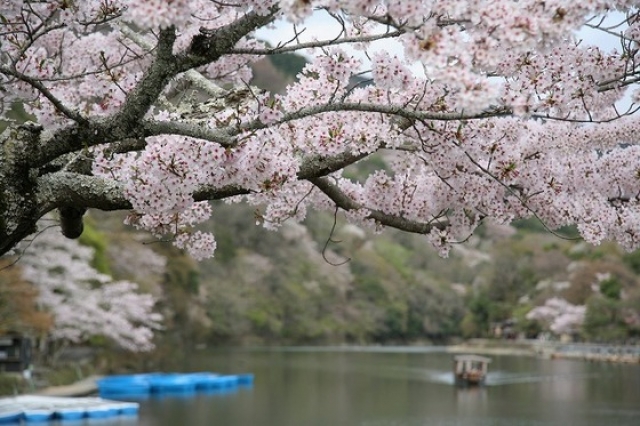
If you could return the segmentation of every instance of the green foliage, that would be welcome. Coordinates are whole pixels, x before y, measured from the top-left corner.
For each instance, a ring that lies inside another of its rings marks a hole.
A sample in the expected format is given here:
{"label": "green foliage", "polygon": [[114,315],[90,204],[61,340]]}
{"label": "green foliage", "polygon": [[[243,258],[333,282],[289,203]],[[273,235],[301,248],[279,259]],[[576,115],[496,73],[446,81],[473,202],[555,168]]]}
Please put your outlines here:
{"label": "green foliage", "polygon": [[620,260],[620,247],[614,243],[606,242],[596,246],[595,246],[582,242],[572,246],[567,252],[567,255],[573,260],[586,260],[591,262],[613,260]]}
{"label": "green foliage", "polygon": [[615,277],[611,277],[611,278],[604,280],[600,282],[600,292],[606,297],[610,299],[616,300],[620,300],[621,291],[622,289],[622,285],[620,281]]}
{"label": "green foliage", "polygon": [[561,227],[555,230],[556,233],[566,239],[575,240],[580,240],[581,236],[576,226],[572,225],[571,226],[567,226]]}
{"label": "green foliage", "polygon": [[288,53],[279,54],[270,56],[271,61],[275,67],[285,75],[289,77],[296,77],[302,70],[308,61],[302,56],[297,54]]}
{"label": "green foliage", "polygon": [[476,316],[471,311],[467,311],[464,316],[462,320],[460,325],[461,333],[464,338],[468,338],[477,337],[483,335],[485,330],[477,323]]}
{"label": "green foliage", "polygon": [[216,244],[216,250],[215,255],[216,259],[224,263],[228,263],[236,256],[237,252],[237,245],[234,238],[234,234],[232,230],[228,227],[221,227],[215,232]]}
{"label": "green foliage", "polygon": [[493,315],[492,303],[486,292],[482,291],[471,296],[467,303],[468,312],[465,316],[464,333],[466,337],[482,337],[486,335],[489,330],[490,325],[490,321]]}
{"label": "green foliage", "polygon": [[[329,266],[314,249],[315,255],[302,247],[315,243],[315,247],[323,247],[327,240],[334,220],[332,216],[311,212],[305,224],[309,233],[296,240],[285,240],[284,233],[274,233],[255,226],[250,219],[252,213],[241,215],[220,204],[216,209],[216,236],[221,229],[225,241],[223,251],[231,253],[202,264],[202,282],[208,291],[207,312],[212,324],[210,338],[217,342],[275,342],[294,343],[351,342],[394,342],[430,338],[443,338],[459,333],[459,324],[464,314],[463,301],[447,287],[437,285],[425,271],[425,253],[441,262],[435,253],[426,251],[427,242],[419,237],[409,237],[404,234],[382,235],[367,244],[346,240],[329,244],[329,249],[352,259],[343,266]],[[348,278],[338,278],[348,271]],[[344,226],[338,222],[337,230]]]}
{"label": "green foliage", "polygon": [[111,270],[107,254],[107,247],[109,243],[108,238],[105,234],[97,229],[91,217],[86,216],[84,220],[84,229],[79,239],[80,244],[92,247],[94,250],[94,255],[91,266],[103,274],[111,275]]}
{"label": "green foliage", "polygon": [[19,374],[14,374],[0,373],[0,395],[7,395],[11,396],[25,392],[28,388],[27,382]]}
{"label": "green foliage", "polygon": [[381,154],[376,153],[346,168],[343,172],[343,176],[349,179],[360,182],[364,182],[368,176],[370,176],[374,171],[381,170],[390,170]]}
{"label": "green foliage", "polygon": [[363,273],[356,275],[353,285],[353,296],[373,303],[380,303],[386,300],[387,294],[386,290],[373,271],[370,272],[363,269]]}
{"label": "green foliage", "polygon": [[106,336],[102,335],[96,335],[90,337],[87,342],[90,346],[95,347],[108,347],[110,343],[110,342]]}
{"label": "green foliage", "polygon": [[[404,301],[396,300],[389,303],[385,308],[384,325],[384,331],[379,337],[393,339],[394,337],[399,338],[403,337],[408,338],[408,333],[409,329],[408,324],[408,307]],[[422,329],[417,327],[417,335],[422,334]]]}
{"label": "green foliage", "polygon": [[543,223],[538,219],[534,217],[530,217],[530,218],[514,220],[511,224],[513,226],[517,229],[529,232],[541,233],[548,232]]}
{"label": "green foliage", "polygon": [[163,243],[155,246],[155,250],[167,259],[161,284],[164,296],[158,304],[159,308],[164,311],[164,324],[168,328],[164,338],[177,340],[181,343],[200,341],[206,333],[205,327],[194,313],[200,308],[199,294],[200,290],[200,275],[197,263],[187,255],[170,244]]}
{"label": "green foliage", "polygon": [[61,386],[68,385],[95,373],[93,365],[89,364],[84,364],[71,363],[67,364],[56,364],[56,368],[53,368],[47,371],[45,378],[47,383],[52,386]]}
{"label": "green foliage", "polygon": [[408,264],[411,254],[408,249],[392,241],[380,238],[376,241],[375,248],[376,252],[390,264],[400,275],[404,280],[412,280],[412,270]]}
{"label": "green foliage", "polygon": [[533,247],[524,240],[521,240],[517,242],[505,243],[498,245],[493,254],[494,262],[489,276],[487,290],[487,297],[496,302],[501,302],[513,305],[516,304],[521,295],[525,294],[533,288],[540,278],[537,272],[532,266],[532,261],[536,253]]}
{"label": "green foliage", "polygon": [[534,320],[530,320],[526,318],[527,313],[534,307],[529,304],[523,304],[518,306],[513,310],[512,317],[515,321],[515,328],[517,332],[524,334],[526,338],[534,338],[540,334],[543,330],[541,325],[538,321]]}
{"label": "green foliage", "polygon": [[[548,233],[549,231],[545,224],[535,217],[530,217],[530,218],[514,220],[511,224],[513,226],[517,229],[526,233]],[[554,232],[568,239],[580,239],[580,234],[575,226],[565,226],[554,230]]]}
{"label": "green foliage", "polygon": [[187,294],[194,295],[198,293],[199,287],[199,274],[193,261],[186,255],[169,256],[166,267],[165,278],[166,285],[171,288],[178,290],[178,289]]}
{"label": "green foliage", "polygon": [[271,304],[263,300],[258,302],[254,307],[247,311],[247,317],[251,323],[255,333],[266,338],[277,338],[282,334],[283,324],[281,319],[282,313]]}
{"label": "green foliage", "polygon": [[[23,123],[30,120],[35,122],[35,117],[27,114],[22,103],[14,103],[11,107],[10,111],[6,115],[7,118],[14,120],[18,123]],[[0,133],[6,129],[10,123],[4,120],[0,120]]]}
{"label": "green foliage", "polygon": [[635,250],[635,251],[624,254],[622,258],[624,263],[632,269],[636,274],[640,274],[640,250]]}
{"label": "green foliage", "polygon": [[587,307],[583,329],[586,337],[592,341],[601,342],[622,342],[627,336],[627,331],[621,313],[621,306],[619,301],[597,295],[593,295],[587,302]]}
{"label": "green foliage", "polygon": [[198,294],[199,288],[199,272],[195,269],[189,269],[187,274],[186,287],[187,292],[191,294]]}

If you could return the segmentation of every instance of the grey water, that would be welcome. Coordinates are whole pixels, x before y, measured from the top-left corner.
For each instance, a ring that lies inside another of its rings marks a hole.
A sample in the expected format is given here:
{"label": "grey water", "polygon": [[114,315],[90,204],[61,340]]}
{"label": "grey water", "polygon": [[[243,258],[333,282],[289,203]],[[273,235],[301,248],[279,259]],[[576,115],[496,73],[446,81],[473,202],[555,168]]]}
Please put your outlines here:
{"label": "grey water", "polygon": [[224,373],[254,373],[254,386],[235,389],[231,391],[185,397],[169,396],[141,401],[140,415],[133,424],[140,426],[208,426],[212,425],[239,426],[421,426],[425,425],[444,426],[640,426],[640,365],[609,364],[567,360],[551,360],[517,356],[493,356],[486,387],[459,389],[453,386],[452,356],[436,348],[339,348],[303,348],[212,350],[197,351],[167,366],[175,371],[214,371]]}

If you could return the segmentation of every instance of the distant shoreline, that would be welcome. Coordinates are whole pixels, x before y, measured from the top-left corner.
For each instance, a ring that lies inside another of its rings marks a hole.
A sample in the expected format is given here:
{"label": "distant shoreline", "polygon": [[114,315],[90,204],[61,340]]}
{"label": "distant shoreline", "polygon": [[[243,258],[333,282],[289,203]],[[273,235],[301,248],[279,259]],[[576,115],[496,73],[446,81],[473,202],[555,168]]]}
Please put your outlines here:
{"label": "distant shoreline", "polygon": [[510,341],[506,340],[473,339],[463,343],[447,346],[447,352],[454,353],[475,353],[485,355],[500,355],[529,356],[553,359],[571,359],[600,362],[640,364],[640,345],[614,345],[583,343],[570,343],[530,340],[523,341],[519,340]]}

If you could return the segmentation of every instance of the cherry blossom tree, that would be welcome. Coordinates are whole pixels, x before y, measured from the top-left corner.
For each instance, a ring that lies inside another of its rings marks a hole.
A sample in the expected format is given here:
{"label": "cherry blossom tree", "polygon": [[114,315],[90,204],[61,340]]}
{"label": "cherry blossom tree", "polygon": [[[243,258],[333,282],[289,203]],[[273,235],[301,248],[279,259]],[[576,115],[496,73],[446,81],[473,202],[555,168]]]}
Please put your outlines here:
{"label": "cherry blossom tree", "polygon": [[[640,21],[636,1],[622,0],[473,0],[85,0],[0,0],[0,115],[5,115],[13,104],[23,103],[36,122],[10,126],[0,137],[0,253],[6,253],[35,230],[36,219],[57,208],[65,236],[74,238],[82,232],[82,217],[87,208],[130,211],[127,223],[171,239],[198,259],[213,255],[214,236],[194,230],[194,225],[215,216],[208,199],[256,204],[258,222],[273,229],[286,220],[303,220],[308,208],[343,212],[349,220],[378,229],[390,227],[423,234],[445,255],[452,243],[464,241],[486,217],[501,223],[535,215],[551,229],[573,223],[591,244],[612,238],[628,249],[638,248],[640,220],[638,182],[640,175],[638,100]],[[251,64],[264,56],[301,51],[311,60],[283,94],[266,93],[251,87]],[[342,26],[339,35],[302,42],[300,35],[306,19],[320,9]],[[389,165],[356,182],[342,173],[344,169],[382,151]],[[268,45],[256,37],[256,30],[285,22],[295,26],[296,35]],[[576,38],[576,30],[586,28],[617,40],[617,50],[606,50]],[[394,39],[402,52],[374,48],[377,43]],[[370,84],[352,84],[355,74],[371,79]],[[618,106],[626,95],[630,108]]]}
{"label": "cherry blossom tree", "polygon": [[38,294],[37,289],[23,279],[20,268],[15,265],[11,265],[9,259],[0,260],[0,334],[5,335],[9,332],[17,332],[40,336],[47,334],[52,324],[52,320],[49,314],[38,309],[36,301]]}
{"label": "cherry blossom tree", "polygon": [[576,333],[584,325],[586,310],[586,306],[582,305],[573,305],[561,298],[554,297],[546,300],[544,304],[533,309],[525,316],[529,320],[535,320],[540,322],[549,330],[557,335]]}
{"label": "cherry blossom tree", "polygon": [[38,290],[38,302],[42,309],[51,314],[54,323],[49,334],[52,340],[62,346],[68,343],[84,342],[94,336],[104,336],[123,348],[132,351],[147,351],[153,349],[153,332],[161,327],[162,315],[153,312],[155,298],[149,294],[139,293],[137,284],[126,281],[114,281],[110,276],[100,273],[90,265],[94,252],[93,248],[81,245],[76,241],[65,238],[53,228],[49,227],[41,232],[23,253],[21,261],[24,278],[30,281]]}

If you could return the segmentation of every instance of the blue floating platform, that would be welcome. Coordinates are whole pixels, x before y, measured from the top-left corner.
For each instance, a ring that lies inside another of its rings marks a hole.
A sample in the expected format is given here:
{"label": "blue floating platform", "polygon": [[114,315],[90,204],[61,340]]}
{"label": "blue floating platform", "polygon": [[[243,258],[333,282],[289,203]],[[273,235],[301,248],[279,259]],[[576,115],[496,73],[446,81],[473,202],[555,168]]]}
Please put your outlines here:
{"label": "blue floating platform", "polygon": [[254,380],[254,375],[252,374],[240,374],[242,375],[238,375],[238,382],[240,385],[249,386],[253,384]]}
{"label": "blue floating platform", "polygon": [[5,424],[15,424],[20,422],[23,414],[21,410],[9,409],[8,408],[4,409],[0,406],[0,424],[4,425]]}
{"label": "blue floating platform", "polygon": [[159,397],[174,396],[187,396],[202,391],[231,389],[241,386],[252,386],[254,378],[253,374],[227,375],[222,375],[210,372],[197,372],[193,373],[155,373],[107,376],[97,382],[100,397],[111,398],[142,399],[151,396]]}
{"label": "blue floating platform", "polygon": [[158,374],[153,373],[148,374],[120,375],[108,376],[97,381],[98,388],[101,395],[106,394],[110,395],[127,394],[139,395],[148,394],[151,390],[151,385],[150,380]]}
{"label": "blue floating platform", "polygon": [[71,421],[80,420],[85,417],[86,409],[79,407],[60,407],[56,409],[54,418],[64,421]]}
{"label": "blue floating platform", "polygon": [[85,419],[105,419],[120,416],[134,416],[138,414],[139,404],[134,402],[122,402],[93,397],[81,398],[54,397],[29,395],[0,399],[0,424],[14,425],[23,424],[36,425],[56,421],[62,422],[69,421],[81,421]]}
{"label": "blue floating platform", "polygon": [[187,393],[196,391],[196,381],[190,374],[167,374],[163,375],[157,375],[150,378],[149,381],[152,393],[153,392],[161,393],[166,392],[176,393],[174,392],[182,392]]}
{"label": "blue floating platform", "polygon": [[33,409],[27,409],[23,410],[23,413],[22,417],[26,423],[38,423],[47,422],[53,420],[54,414],[52,410],[45,408],[35,408]]}

